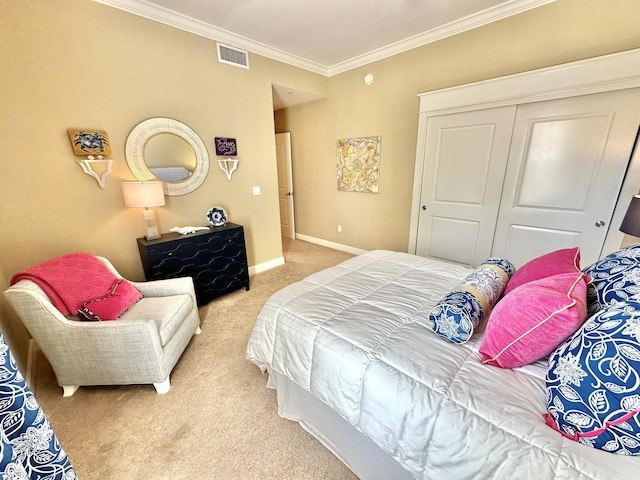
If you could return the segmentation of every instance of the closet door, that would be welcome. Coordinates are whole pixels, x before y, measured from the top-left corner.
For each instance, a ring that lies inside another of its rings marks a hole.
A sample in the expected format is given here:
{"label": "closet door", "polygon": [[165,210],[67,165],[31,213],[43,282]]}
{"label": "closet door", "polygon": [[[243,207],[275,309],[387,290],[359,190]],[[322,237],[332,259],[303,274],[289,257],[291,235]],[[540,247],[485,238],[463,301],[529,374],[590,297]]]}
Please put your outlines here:
{"label": "closet door", "polygon": [[518,107],[498,218],[492,254],[508,258],[517,267],[537,256],[557,249],[580,246],[583,265],[587,265],[599,258],[636,137],[640,120],[640,88],[522,105]]}
{"label": "closet door", "polygon": [[490,256],[495,229],[516,107],[510,106],[478,111],[432,117],[427,121],[426,149],[422,181],[421,208],[418,226],[416,254],[431,257],[472,266],[477,265]]}

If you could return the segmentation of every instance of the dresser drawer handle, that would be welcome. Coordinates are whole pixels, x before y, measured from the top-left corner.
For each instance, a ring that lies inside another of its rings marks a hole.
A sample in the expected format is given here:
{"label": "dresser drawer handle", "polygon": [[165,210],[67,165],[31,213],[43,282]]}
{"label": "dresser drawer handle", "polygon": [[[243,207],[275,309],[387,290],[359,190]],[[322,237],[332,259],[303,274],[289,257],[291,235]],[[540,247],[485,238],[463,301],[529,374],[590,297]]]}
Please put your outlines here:
{"label": "dresser drawer handle", "polygon": [[174,253],[170,252],[166,255],[169,256],[173,256],[173,254]]}

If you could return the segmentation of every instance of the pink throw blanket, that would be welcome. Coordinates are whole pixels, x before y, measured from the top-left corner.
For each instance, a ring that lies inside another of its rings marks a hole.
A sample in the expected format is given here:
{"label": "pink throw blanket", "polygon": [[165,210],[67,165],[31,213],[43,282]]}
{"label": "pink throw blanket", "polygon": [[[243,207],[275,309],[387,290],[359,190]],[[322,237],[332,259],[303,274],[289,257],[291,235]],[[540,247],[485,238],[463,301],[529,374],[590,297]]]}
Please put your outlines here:
{"label": "pink throw blanket", "polygon": [[94,256],[84,253],[72,253],[52,259],[19,272],[14,275],[11,280],[12,285],[23,279],[31,280],[39,286],[47,295],[58,310],[64,315],[77,315],[79,309],[84,302],[90,301],[104,296],[118,279]]}

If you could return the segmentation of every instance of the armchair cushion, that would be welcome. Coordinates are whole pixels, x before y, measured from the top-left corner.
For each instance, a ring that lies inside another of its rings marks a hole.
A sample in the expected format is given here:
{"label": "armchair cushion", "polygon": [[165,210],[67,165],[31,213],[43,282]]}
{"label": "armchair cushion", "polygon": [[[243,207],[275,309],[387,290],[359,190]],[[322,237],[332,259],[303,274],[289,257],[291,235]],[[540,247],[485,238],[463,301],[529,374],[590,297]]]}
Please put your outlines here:
{"label": "armchair cushion", "polygon": [[142,298],[142,293],[124,279],[119,279],[111,286],[106,294],[100,298],[86,302],[78,310],[79,317],[92,321],[114,320],[118,319],[121,315]]}
{"label": "armchair cushion", "polygon": [[184,319],[195,306],[189,294],[182,294],[165,297],[146,297],[142,298],[131,308],[123,314],[119,321],[133,320],[138,321],[146,319],[156,322],[161,344],[163,348],[174,335],[181,325]]}

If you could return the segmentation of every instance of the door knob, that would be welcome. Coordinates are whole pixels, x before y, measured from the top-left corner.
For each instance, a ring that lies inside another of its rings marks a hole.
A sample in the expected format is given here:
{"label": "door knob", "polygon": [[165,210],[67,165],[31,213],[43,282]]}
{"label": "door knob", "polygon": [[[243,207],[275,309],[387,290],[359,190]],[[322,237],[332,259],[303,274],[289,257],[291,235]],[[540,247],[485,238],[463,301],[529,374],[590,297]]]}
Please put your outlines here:
{"label": "door knob", "polygon": [[605,222],[601,220],[595,223],[595,226],[599,228],[603,227],[605,224]]}
{"label": "door knob", "polygon": [[423,211],[426,211],[427,209],[426,205],[422,205],[421,208]]}

